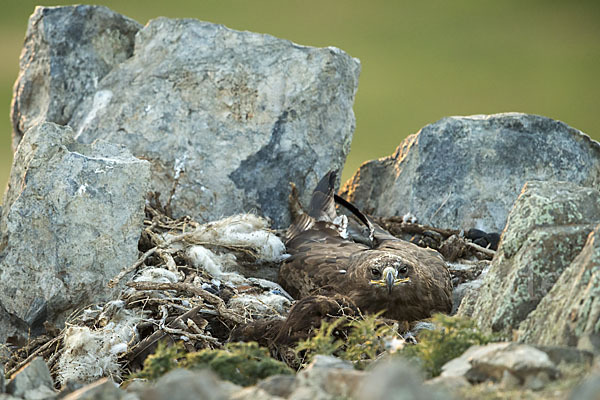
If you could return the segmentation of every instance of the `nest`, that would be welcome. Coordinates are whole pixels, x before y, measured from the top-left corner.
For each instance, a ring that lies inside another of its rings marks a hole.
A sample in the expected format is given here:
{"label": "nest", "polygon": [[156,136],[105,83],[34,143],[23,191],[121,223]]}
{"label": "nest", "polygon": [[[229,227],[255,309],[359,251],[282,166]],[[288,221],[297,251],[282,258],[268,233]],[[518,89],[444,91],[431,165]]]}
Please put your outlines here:
{"label": "nest", "polygon": [[[151,193],[146,205],[144,227],[139,243],[140,258],[109,281],[109,287],[125,282],[119,297],[102,305],[90,305],[75,312],[60,331],[48,325],[46,334],[33,339],[25,346],[14,351],[5,363],[5,372],[8,377],[36,357],[44,357],[58,386],[73,381],[91,382],[106,375],[119,382],[128,374],[140,369],[146,357],[154,352],[159,342],[182,342],[187,352],[222,348],[231,335],[254,321],[283,321],[294,300],[276,283],[278,267],[285,256],[285,248],[280,238],[282,233],[270,230],[266,220],[251,214],[244,214],[209,223],[202,224],[187,217],[172,219],[168,207],[161,206],[156,193]],[[490,259],[495,251],[470,242],[459,232],[423,226],[392,217],[375,219],[379,224],[398,237],[411,240],[419,245],[436,248],[450,261],[460,258]],[[278,358],[290,363],[293,358],[277,348]],[[344,317],[344,313],[336,315],[331,318]]]}

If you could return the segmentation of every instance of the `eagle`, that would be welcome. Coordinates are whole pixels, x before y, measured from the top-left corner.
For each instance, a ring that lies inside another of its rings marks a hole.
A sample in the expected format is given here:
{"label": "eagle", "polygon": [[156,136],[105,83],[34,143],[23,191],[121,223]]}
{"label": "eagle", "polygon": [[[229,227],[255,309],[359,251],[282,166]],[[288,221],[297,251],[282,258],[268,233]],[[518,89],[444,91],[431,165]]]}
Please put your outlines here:
{"label": "eagle", "polygon": [[[378,225],[353,205],[334,193],[337,171],[331,171],[321,179],[315,189],[307,212],[298,211],[286,235],[286,248],[289,255],[279,270],[279,284],[296,300],[306,299],[315,296],[337,297],[342,296],[364,313],[381,313],[382,317],[403,322],[410,322],[428,318],[435,312],[450,313],[452,309],[452,286],[450,274],[442,256],[435,250],[421,247],[394,237]],[[350,211],[360,224],[349,224],[346,215],[337,215],[335,203]]]}
{"label": "eagle", "polygon": [[[452,309],[452,284],[448,269],[441,255],[435,250],[420,247],[392,236],[349,202],[334,193],[337,171],[331,171],[321,179],[313,193],[308,211],[304,213],[298,203],[294,185],[289,199],[294,220],[286,232],[286,246],[289,256],[280,267],[278,280],[283,289],[297,300],[285,319],[275,317],[242,324],[232,328],[229,341],[257,341],[260,345],[267,346],[284,358],[282,349],[310,336],[323,320],[348,316],[355,317],[364,314],[379,314],[381,319],[397,321],[408,330],[412,322],[428,318],[435,312],[450,313]],[[335,203],[352,213],[350,220],[345,214],[337,215]]]}

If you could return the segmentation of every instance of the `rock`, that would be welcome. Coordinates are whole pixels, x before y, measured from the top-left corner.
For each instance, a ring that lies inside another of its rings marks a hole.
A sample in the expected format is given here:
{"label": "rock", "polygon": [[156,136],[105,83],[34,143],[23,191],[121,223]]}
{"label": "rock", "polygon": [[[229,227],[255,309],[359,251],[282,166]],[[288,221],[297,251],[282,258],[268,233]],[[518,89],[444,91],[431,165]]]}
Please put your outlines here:
{"label": "rock", "polygon": [[[483,283],[485,277],[489,271],[490,267],[490,261],[486,260],[481,260],[473,264],[451,263],[447,263],[452,277],[453,288],[452,295],[453,305],[451,315],[455,314],[462,303],[464,297],[471,293],[475,294]],[[469,308],[469,313],[473,313],[469,305],[464,305],[465,309]]]}
{"label": "rock", "polygon": [[253,400],[257,399],[266,400],[276,400],[283,399],[283,397],[273,395],[261,388],[256,386],[250,386],[252,387],[247,387],[233,394],[229,398],[229,400]]}
{"label": "rock", "polygon": [[471,386],[468,380],[463,376],[438,376],[424,382],[424,386],[433,386],[434,388],[443,389],[447,390],[451,392],[456,392],[461,389],[467,387]]}
{"label": "rock", "polygon": [[531,180],[568,181],[581,186],[598,187],[600,182],[600,145],[581,132],[561,122],[539,116],[516,113],[459,117],[449,117],[427,126],[404,140],[392,156],[364,163],[343,188],[341,194],[360,208],[375,215],[383,216],[404,215],[409,212],[417,216],[421,224],[464,230],[476,228],[486,232],[498,232],[503,231],[508,214],[524,183]]}
{"label": "rock", "polygon": [[348,361],[332,356],[323,355],[317,354],[313,359],[311,363],[306,367],[304,371],[311,371],[318,369],[339,369],[354,370],[353,364]]}
{"label": "rock", "polygon": [[5,391],[5,373],[4,364],[0,364],[0,393],[4,393]]}
{"label": "rock", "polygon": [[23,48],[20,59],[20,72],[14,88],[11,116],[13,127],[13,149],[16,149],[24,133],[35,124],[46,121],[64,125],[69,121],[74,110],[85,97],[93,94],[99,81],[114,67],[132,56],[135,33],[142,27],[138,23],[101,6],[78,5],[62,7],[37,7],[30,18]]}
{"label": "rock", "polygon": [[39,387],[26,391],[23,397],[26,400],[52,400],[57,399],[58,393],[49,387],[43,386],[37,386]]}
{"label": "rock", "polygon": [[[308,204],[312,190],[320,178],[331,169],[341,169],[349,149],[355,122],[352,106],[358,82],[360,63],[337,48],[315,48],[302,46],[267,35],[231,30],[223,26],[189,19],[158,18],[149,22],[136,36],[133,56],[117,66],[98,82],[95,93],[84,98],[69,121],[81,142],[88,143],[100,138],[127,146],[134,155],[152,163],[152,190],[160,192],[177,217],[185,215],[208,220],[252,210],[271,218],[277,227],[287,226],[290,221],[288,206],[289,182],[296,182],[302,201]],[[75,17],[65,24],[78,24]]]}
{"label": "rock", "polygon": [[573,389],[568,398],[570,400],[600,400],[600,373],[595,373],[588,377],[583,382]]}
{"label": "rock", "polygon": [[235,385],[225,385],[211,372],[207,370],[193,371],[182,369],[177,369],[171,371],[164,375],[153,384],[151,388],[139,393],[140,399],[171,400],[183,400],[194,399],[213,400],[228,399],[234,392],[238,392],[241,388]]}
{"label": "rock", "polygon": [[[37,357],[14,374],[11,378],[6,387],[6,391],[7,393],[17,397],[27,398],[30,394],[32,395],[40,392],[39,388],[43,387],[53,392],[51,388],[54,386],[49,370],[45,362],[41,357]],[[39,398],[51,398],[49,397],[36,397]]]}
{"label": "rock", "polygon": [[552,345],[546,345],[548,346],[532,344],[532,346],[546,353],[552,362],[556,365],[563,363],[566,364],[573,364],[591,366],[594,360],[594,355],[591,351],[582,350],[571,347],[567,347]]}
{"label": "rock", "polygon": [[293,375],[273,375],[257,383],[256,387],[263,390],[267,393],[272,396],[276,396],[286,398],[292,393],[292,389],[295,384],[296,377]]}
{"label": "rock", "polygon": [[359,385],[365,374],[364,372],[355,370],[349,362],[330,356],[317,355],[311,364],[297,374],[296,379],[288,399],[293,400],[298,400],[346,398],[351,396],[357,390]]}
{"label": "rock", "polygon": [[[32,128],[26,133],[15,155],[8,188],[4,197],[0,227],[0,308],[6,311],[4,318],[20,328],[22,334],[40,334],[44,320],[59,326],[74,309],[86,304],[105,300],[114,292],[106,287],[107,282],[137,259],[138,253],[137,247],[143,223],[145,197],[149,175],[149,163],[133,157],[122,147],[102,142],[86,145],[73,142],[73,130],[51,123],[43,123]],[[3,325],[0,329],[0,342],[14,331],[14,327]]]}
{"label": "rock", "polygon": [[118,388],[112,381],[107,378],[103,378],[95,382],[87,385],[67,395],[63,400],[118,400],[127,398],[131,400],[131,396],[127,396],[126,392]]}
{"label": "rock", "polygon": [[600,350],[600,224],[591,232],[583,249],[560,276],[557,282],[536,308],[519,327],[519,340],[528,343],[538,343],[544,345],[554,345],[573,346],[599,354]]}
{"label": "rock", "polygon": [[502,381],[504,385],[511,387],[519,384],[533,390],[538,390],[551,380],[556,379],[559,375],[559,371],[546,353],[528,345],[506,342],[494,343],[483,346],[473,346],[458,358],[450,361],[442,367],[442,377],[453,377],[462,376],[472,383],[478,383],[490,380],[497,382]]}
{"label": "rock", "polygon": [[[600,222],[600,192],[592,188],[582,187],[566,182],[544,182],[535,181],[526,183],[509,216],[498,251],[492,262],[491,267],[478,291],[470,292],[464,299],[458,314],[472,317],[481,329],[501,333],[507,338],[512,338],[512,332],[535,308],[558,280],[560,275],[581,250],[589,233],[595,226],[594,221]],[[564,342],[545,342],[560,344]]]}
{"label": "rock", "polygon": [[429,385],[423,385],[422,380],[415,366],[401,359],[394,359],[389,362],[383,362],[373,369],[360,385],[356,398],[362,400],[378,399],[383,400],[418,400],[442,399],[447,400],[453,398],[445,390]]}

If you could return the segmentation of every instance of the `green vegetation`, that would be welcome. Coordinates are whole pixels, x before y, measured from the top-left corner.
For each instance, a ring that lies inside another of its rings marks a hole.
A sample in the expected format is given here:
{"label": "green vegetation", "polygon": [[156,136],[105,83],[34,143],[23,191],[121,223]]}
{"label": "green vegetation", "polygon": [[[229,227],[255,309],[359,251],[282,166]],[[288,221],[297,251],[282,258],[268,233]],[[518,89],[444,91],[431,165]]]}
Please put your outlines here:
{"label": "green vegetation", "polygon": [[472,320],[455,316],[453,317],[441,314],[435,314],[431,321],[436,325],[437,329],[433,330],[424,330],[419,332],[419,344],[412,346],[407,346],[397,353],[404,357],[415,360],[420,364],[426,374],[432,377],[439,375],[442,367],[445,363],[463,354],[467,349],[473,345],[483,345],[495,340],[493,336],[483,334],[476,326]]}
{"label": "green vegetation", "polygon": [[[382,323],[376,316],[368,316],[363,319],[356,319],[350,320],[342,318],[329,322],[324,321],[321,327],[314,332],[314,336],[299,343],[296,348],[298,355],[305,364],[310,362],[316,354],[333,355],[352,362],[356,368],[364,369],[385,350],[385,344],[394,334],[391,327]],[[468,319],[437,314],[431,319],[438,329],[420,331],[417,345],[408,345],[393,355],[411,359],[423,369],[425,373],[432,377],[440,374],[442,366],[447,362],[461,355],[471,346],[486,344],[496,339],[492,336],[483,334],[476,327],[474,322]]]}
{"label": "green vegetation", "polygon": [[207,349],[196,352],[186,353],[181,345],[166,346],[160,343],[156,352],[145,360],[143,370],[133,375],[132,378],[142,378],[150,380],[155,380],[164,374],[175,368],[183,368],[195,370],[207,368],[212,370],[222,379],[227,380],[239,385],[246,386],[252,385],[262,379],[275,374],[293,374],[292,370],[283,363],[275,360],[270,357],[268,350],[260,347],[254,342],[248,343],[229,343],[222,349],[217,350]]}
{"label": "green vegetation", "polygon": [[372,315],[359,319],[340,318],[331,322],[323,321],[321,327],[314,332],[314,336],[298,343],[295,350],[306,365],[318,354],[327,355],[333,355],[352,362],[359,369],[363,369],[380,354],[385,350],[385,340],[393,334],[392,328],[378,320],[377,315]]}

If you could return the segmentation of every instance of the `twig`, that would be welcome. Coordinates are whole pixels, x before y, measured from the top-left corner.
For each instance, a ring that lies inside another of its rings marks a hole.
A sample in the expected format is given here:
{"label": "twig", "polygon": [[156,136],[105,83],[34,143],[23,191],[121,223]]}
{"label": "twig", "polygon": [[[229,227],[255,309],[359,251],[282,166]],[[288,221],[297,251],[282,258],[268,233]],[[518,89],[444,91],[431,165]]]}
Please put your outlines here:
{"label": "twig", "polygon": [[486,248],[483,247],[475,243],[465,241],[465,244],[475,250],[480,252],[493,258],[496,253],[496,251]]}
{"label": "twig", "polygon": [[64,330],[60,335],[52,339],[32,352],[26,359],[22,361],[17,364],[4,375],[9,376],[13,374],[40,354],[51,348],[52,345],[56,343],[63,338],[64,334]]}
{"label": "twig", "polygon": [[219,297],[201,288],[191,284],[185,283],[166,283],[144,282],[129,282],[125,285],[131,287],[137,290],[174,290],[192,293],[202,298],[202,299],[215,305],[217,311],[219,315],[232,321],[237,323],[241,323],[245,322],[243,317],[236,314],[227,308],[224,301]]}
{"label": "twig", "polygon": [[[135,270],[144,263],[146,259],[152,255],[160,249],[163,249],[175,242],[182,241],[195,235],[195,231],[184,233],[169,238],[159,245],[152,248],[145,252],[134,264],[120,272],[117,276],[110,280],[108,284],[108,287],[112,288],[117,285],[120,280],[126,275],[131,272]],[[149,233],[151,236],[154,233]]]}

